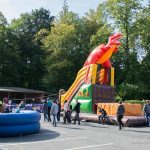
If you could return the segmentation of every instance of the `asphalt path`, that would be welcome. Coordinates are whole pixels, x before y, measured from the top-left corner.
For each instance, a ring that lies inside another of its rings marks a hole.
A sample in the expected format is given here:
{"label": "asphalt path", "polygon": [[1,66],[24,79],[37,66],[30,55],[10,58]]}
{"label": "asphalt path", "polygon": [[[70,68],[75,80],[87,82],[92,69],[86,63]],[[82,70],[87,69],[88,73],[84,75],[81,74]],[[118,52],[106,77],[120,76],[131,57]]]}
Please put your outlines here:
{"label": "asphalt path", "polygon": [[150,148],[150,127],[142,127],[126,128],[120,131],[117,126],[109,125],[103,125],[95,123],[87,122],[81,122],[81,125],[67,124],[63,124],[62,121],[58,123],[57,127],[53,127],[51,123],[48,122],[44,123],[42,117],[41,124],[41,129],[39,133],[31,135],[25,136],[6,138],[0,138],[0,150],[145,150]]}

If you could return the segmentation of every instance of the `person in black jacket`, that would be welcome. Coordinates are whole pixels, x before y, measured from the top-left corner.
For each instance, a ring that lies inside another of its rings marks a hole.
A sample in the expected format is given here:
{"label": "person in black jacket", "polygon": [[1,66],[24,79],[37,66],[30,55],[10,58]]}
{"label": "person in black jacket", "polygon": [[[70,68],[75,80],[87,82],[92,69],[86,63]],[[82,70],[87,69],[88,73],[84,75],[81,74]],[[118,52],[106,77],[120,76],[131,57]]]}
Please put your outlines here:
{"label": "person in black jacket", "polygon": [[122,100],[121,102],[120,100],[119,105],[117,109],[117,113],[116,116],[117,114],[117,119],[119,127],[119,130],[121,130],[123,126],[124,128],[125,126],[122,121],[125,111],[125,108],[123,104],[122,105]]}
{"label": "person in black jacket", "polygon": [[59,100],[57,100],[58,110],[57,117],[57,121],[60,121],[60,117],[61,109],[61,105]]}
{"label": "person in black jacket", "polygon": [[47,100],[45,100],[44,103],[43,110],[44,118],[44,122],[47,121],[48,121],[48,117],[47,112],[48,114],[48,109]]}
{"label": "person in black jacket", "polygon": [[78,125],[80,125],[80,117],[79,119],[80,107],[81,103],[79,102],[77,101],[79,100],[76,100],[76,104],[73,110],[71,111],[75,111],[75,116],[74,123],[75,125],[77,120],[78,121]]}

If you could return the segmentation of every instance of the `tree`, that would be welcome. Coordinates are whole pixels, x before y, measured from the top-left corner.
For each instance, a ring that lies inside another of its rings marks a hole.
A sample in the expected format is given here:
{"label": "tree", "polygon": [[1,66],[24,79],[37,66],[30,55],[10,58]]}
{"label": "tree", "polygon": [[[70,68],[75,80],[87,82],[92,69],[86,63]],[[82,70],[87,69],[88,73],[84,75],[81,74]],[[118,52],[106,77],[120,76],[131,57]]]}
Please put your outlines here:
{"label": "tree", "polygon": [[49,11],[42,8],[38,9],[40,10],[32,10],[32,12],[30,13],[21,14],[20,18],[16,20],[13,20],[11,24],[11,28],[13,28],[17,34],[17,35],[20,40],[20,54],[21,64],[20,64],[22,69],[20,71],[21,77],[20,82],[19,80],[21,86],[39,89],[42,85],[42,76],[44,75],[45,69],[44,61],[45,57],[45,54],[40,44],[41,44],[36,38],[36,34],[42,29],[46,29],[50,31],[54,17],[52,16],[50,16],[50,12]]}
{"label": "tree", "polygon": [[7,25],[7,21],[5,17],[3,15],[1,11],[0,12],[0,25],[2,25],[6,26]]}
{"label": "tree", "polygon": [[139,1],[129,0],[130,1],[124,0],[108,0],[106,3],[106,7],[108,11],[109,15],[113,20],[115,25],[122,34],[123,32],[122,51],[124,51],[124,69],[126,69],[126,73],[128,73],[130,64],[130,53],[131,55],[135,54],[136,55],[137,53],[136,48],[135,50],[132,43],[135,43],[135,37],[134,39],[132,35],[133,35],[135,31],[135,27],[134,24],[136,20],[136,15],[140,9],[141,7],[140,3]]}
{"label": "tree", "polygon": [[70,79],[70,78],[72,74],[71,67],[73,67],[72,62],[71,64],[71,59],[73,59],[71,56],[73,46],[72,42],[74,38],[74,33],[75,29],[73,25],[59,24],[55,24],[54,28],[53,26],[51,32],[46,38],[44,42],[45,46],[46,49],[49,54],[47,57],[47,65],[48,73],[45,79],[45,80],[48,85],[49,89],[51,89],[51,91],[56,92],[56,89],[64,88],[68,87],[68,84],[70,84],[69,80],[68,81],[66,84],[66,79]]}
{"label": "tree", "polygon": [[20,56],[19,58],[20,53],[19,50],[19,46],[18,39],[14,31],[13,30],[2,25],[0,25],[0,85],[3,86],[19,86],[19,84],[18,82],[20,78],[19,74],[20,60]]}
{"label": "tree", "polygon": [[[77,73],[82,67],[88,56],[88,55],[93,48],[102,42],[100,38],[99,39],[93,36],[99,32],[97,31],[101,31],[101,27],[105,28],[108,32],[108,27],[106,23],[104,22],[106,21],[105,17],[101,17],[103,16],[103,14],[99,12],[104,10],[103,9],[101,5],[97,11],[90,10],[90,12],[86,14],[86,16],[82,18],[79,18],[78,15],[69,10],[69,8],[66,2],[65,2],[62,10],[59,15],[59,18],[56,19],[54,26],[44,42],[45,48],[48,51],[49,55],[47,55],[47,67],[49,72],[46,77],[45,80],[51,87],[49,88],[52,90],[57,91],[61,88],[68,89],[73,82],[77,74]],[[107,34],[106,33],[102,35],[106,38]],[[65,72],[61,75],[60,72]],[[106,31],[102,31],[103,33]]]}
{"label": "tree", "polygon": [[[106,1],[106,7],[109,15],[112,20],[113,23],[114,21],[114,27],[116,27],[119,32],[123,33],[122,46],[119,51],[118,54],[113,56],[114,61],[113,62],[116,69],[116,73],[117,85],[118,85],[124,84],[123,85],[129,84],[134,85],[129,87],[131,87],[138,86],[139,74],[140,69],[141,69],[138,57],[138,54],[137,39],[135,35],[135,34],[137,31],[136,25],[137,16],[138,12],[140,12],[142,8],[142,6],[139,0],[136,1],[132,0],[110,0]],[[132,98],[132,95],[129,96]],[[130,86],[125,86],[128,87]]]}
{"label": "tree", "polygon": [[138,40],[139,53],[141,64],[140,62],[141,67],[139,77],[139,83],[138,83],[140,87],[140,93],[142,98],[147,99],[149,98],[150,88],[150,75],[149,77],[150,71],[150,38],[149,26],[150,22],[150,4],[148,7],[144,7],[142,11],[137,14],[137,18],[136,25],[137,30],[136,35],[135,35]]}

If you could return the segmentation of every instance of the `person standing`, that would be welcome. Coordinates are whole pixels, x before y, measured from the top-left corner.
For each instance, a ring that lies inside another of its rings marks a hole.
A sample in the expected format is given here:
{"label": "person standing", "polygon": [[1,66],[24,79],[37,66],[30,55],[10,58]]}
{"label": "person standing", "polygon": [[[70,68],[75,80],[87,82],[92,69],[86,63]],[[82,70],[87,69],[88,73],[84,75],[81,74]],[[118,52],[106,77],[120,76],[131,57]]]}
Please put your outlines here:
{"label": "person standing", "polygon": [[71,121],[71,106],[70,102],[66,102],[68,103],[67,110],[67,121],[70,125]]}
{"label": "person standing", "polygon": [[69,104],[69,120],[71,124],[72,116],[72,106],[70,101]]}
{"label": "person standing", "polygon": [[149,127],[150,125],[150,99],[149,101],[148,99],[147,104],[144,105],[143,110],[146,117],[146,123]]}
{"label": "person standing", "polygon": [[122,100],[121,102],[120,100],[119,105],[117,109],[117,113],[116,116],[117,114],[117,119],[119,127],[119,130],[121,130],[123,126],[124,128],[125,126],[122,121],[125,111],[125,108],[123,104],[122,105]]}
{"label": "person standing", "polygon": [[45,100],[44,103],[43,110],[44,118],[44,122],[47,121],[48,121],[48,109],[47,100]]}
{"label": "person standing", "polygon": [[64,122],[62,123],[66,124],[66,119],[68,123],[71,123],[71,121],[69,117],[70,106],[68,101],[66,100],[65,99],[64,106],[64,117],[63,115]]}
{"label": "person standing", "polygon": [[6,113],[10,113],[8,106],[8,101],[3,100],[2,109],[3,107],[3,112]]}
{"label": "person standing", "polygon": [[59,122],[60,120],[61,107],[60,101],[57,101],[58,108],[57,119]]}
{"label": "person standing", "polygon": [[52,105],[52,101],[48,98],[47,99],[48,111],[47,115],[48,113],[48,121],[52,122],[51,121],[51,117],[50,114]]}
{"label": "person standing", "polygon": [[1,100],[0,103],[0,113],[4,112],[3,111],[2,104],[3,104]]}
{"label": "person standing", "polygon": [[80,107],[81,103],[79,102],[77,101],[79,100],[76,100],[76,104],[72,111],[76,111],[75,112],[74,124],[76,124],[76,121],[78,121],[78,125],[80,125],[80,120],[79,116],[80,112]]}
{"label": "person standing", "polygon": [[21,110],[25,110],[25,101],[23,100],[22,99],[19,105],[19,109]]}
{"label": "person standing", "polygon": [[55,128],[57,125],[57,121],[55,120],[57,120],[58,106],[55,100],[54,100],[51,108],[51,112],[50,113],[52,114],[53,118],[53,122],[52,123]]}

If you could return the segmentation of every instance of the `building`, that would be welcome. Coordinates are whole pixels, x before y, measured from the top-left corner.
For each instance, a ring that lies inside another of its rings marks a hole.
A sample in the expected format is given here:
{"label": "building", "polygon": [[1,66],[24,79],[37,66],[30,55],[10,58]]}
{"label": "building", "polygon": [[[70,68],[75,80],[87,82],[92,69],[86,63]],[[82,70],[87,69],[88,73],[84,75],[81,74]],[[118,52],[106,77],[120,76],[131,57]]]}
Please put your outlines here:
{"label": "building", "polygon": [[10,100],[15,101],[19,100],[32,101],[40,101],[43,97],[47,97],[48,94],[46,92],[42,91],[29,89],[16,87],[0,87],[0,100],[3,100],[4,97],[7,97],[9,101]]}

